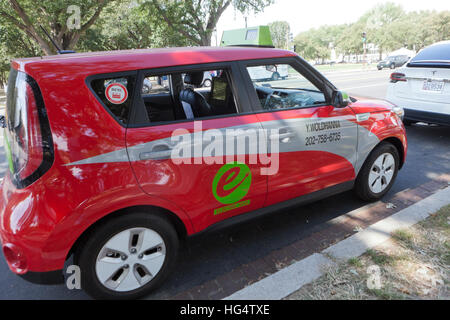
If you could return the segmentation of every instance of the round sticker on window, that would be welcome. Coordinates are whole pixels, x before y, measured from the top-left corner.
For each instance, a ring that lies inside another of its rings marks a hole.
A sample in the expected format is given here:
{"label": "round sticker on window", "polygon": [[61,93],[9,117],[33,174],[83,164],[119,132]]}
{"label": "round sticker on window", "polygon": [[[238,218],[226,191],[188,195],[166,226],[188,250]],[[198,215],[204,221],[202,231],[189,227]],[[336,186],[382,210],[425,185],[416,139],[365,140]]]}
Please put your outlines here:
{"label": "round sticker on window", "polygon": [[106,97],[111,103],[116,104],[120,104],[124,103],[127,99],[128,98],[128,94],[127,90],[125,86],[119,83],[113,83],[109,85],[108,85],[105,92]]}

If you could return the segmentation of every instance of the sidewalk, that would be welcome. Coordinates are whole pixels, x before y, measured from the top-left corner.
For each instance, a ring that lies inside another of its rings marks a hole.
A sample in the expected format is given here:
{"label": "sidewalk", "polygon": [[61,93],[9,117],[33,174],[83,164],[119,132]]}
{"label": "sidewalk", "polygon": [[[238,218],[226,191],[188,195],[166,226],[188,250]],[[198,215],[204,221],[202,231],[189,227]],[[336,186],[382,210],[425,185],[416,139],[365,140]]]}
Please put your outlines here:
{"label": "sidewalk", "polygon": [[286,298],[290,300],[316,300],[321,299],[343,300],[356,299],[361,300],[384,299],[446,299],[450,299],[450,289],[449,285],[450,273],[450,205],[447,205],[421,222],[409,228],[397,230],[392,234],[392,238],[378,246],[369,250],[360,257],[350,259],[326,270],[324,275]]}
{"label": "sidewalk", "polygon": [[327,270],[334,270],[339,269],[341,265],[350,259],[354,259],[362,255],[368,250],[380,245],[389,240],[394,232],[407,228],[427,218],[432,214],[444,206],[450,204],[450,188],[447,181],[447,186],[443,189],[417,202],[382,220],[377,222],[347,238],[323,250],[319,253],[314,253],[306,258],[296,262],[281,270],[236,292],[224,299],[231,300],[245,300],[249,299],[264,300],[277,300],[286,298],[306,285],[327,274]]}
{"label": "sidewalk", "polygon": [[0,115],[4,115],[4,113],[6,105],[6,95],[4,91],[4,89],[0,89]]}

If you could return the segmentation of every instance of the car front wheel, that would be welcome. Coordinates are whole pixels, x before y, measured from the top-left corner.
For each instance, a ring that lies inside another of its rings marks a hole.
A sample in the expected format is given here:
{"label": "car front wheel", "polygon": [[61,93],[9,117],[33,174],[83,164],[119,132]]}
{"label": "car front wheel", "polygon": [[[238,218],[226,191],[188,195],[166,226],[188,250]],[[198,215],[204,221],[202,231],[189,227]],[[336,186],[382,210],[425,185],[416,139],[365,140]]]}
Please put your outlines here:
{"label": "car front wheel", "polygon": [[366,201],[375,201],[380,199],[389,191],[393,184],[397,175],[399,166],[399,154],[395,146],[390,143],[383,142],[373,150],[364,164],[356,180],[355,187],[356,194],[362,199]]}
{"label": "car front wheel", "polygon": [[177,234],[170,222],[162,214],[136,213],[129,213],[111,219],[93,230],[90,236],[75,255],[75,261],[81,269],[81,284],[83,289],[94,298],[101,299],[135,299],[150,293],[161,284],[174,267],[179,246]]}

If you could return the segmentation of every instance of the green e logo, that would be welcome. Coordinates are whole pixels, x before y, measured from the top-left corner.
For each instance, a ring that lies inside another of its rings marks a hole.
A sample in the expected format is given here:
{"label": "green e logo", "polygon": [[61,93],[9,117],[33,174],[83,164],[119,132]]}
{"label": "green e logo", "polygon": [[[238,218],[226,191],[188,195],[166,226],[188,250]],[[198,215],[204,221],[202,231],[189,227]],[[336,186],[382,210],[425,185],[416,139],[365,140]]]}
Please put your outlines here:
{"label": "green e logo", "polygon": [[215,176],[212,185],[212,191],[215,198],[222,204],[233,204],[239,201],[247,195],[251,184],[252,176],[249,167],[243,163],[233,162],[234,163],[229,163],[222,166]]}

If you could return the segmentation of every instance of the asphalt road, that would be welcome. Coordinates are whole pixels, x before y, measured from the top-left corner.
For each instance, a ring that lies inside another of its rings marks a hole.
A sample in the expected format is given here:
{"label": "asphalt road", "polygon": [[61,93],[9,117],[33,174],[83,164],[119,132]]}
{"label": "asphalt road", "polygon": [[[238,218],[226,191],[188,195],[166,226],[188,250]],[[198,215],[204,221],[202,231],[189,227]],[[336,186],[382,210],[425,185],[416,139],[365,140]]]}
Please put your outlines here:
{"label": "asphalt road", "polygon": [[387,89],[389,82],[389,77],[392,71],[388,69],[381,70],[371,69],[366,70],[337,72],[329,72],[324,74],[339,90],[344,91],[354,96],[361,97],[381,98],[381,99],[385,98]]}
{"label": "asphalt road", "polygon": [[[147,298],[166,298],[217,277],[241,265],[258,259],[277,249],[307,237],[311,233],[323,229],[330,220],[366,204],[355,197],[350,191],[309,205],[296,207],[256,219],[218,232],[206,234],[190,239],[181,252],[176,270],[160,290]],[[395,194],[406,189],[416,187],[444,173],[450,173],[450,128],[424,125],[415,125],[407,129],[409,144],[409,152],[406,164],[399,174],[393,187],[385,198],[386,202]],[[89,297],[80,290],[69,291],[64,285],[52,286],[41,286],[28,283],[10,272],[2,256],[0,256],[0,299],[84,299]],[[338,87],[356,96],[360,96],[384,98],[390,71],[367,71],[328,73],[327,77]],[[4,150],[0,148],[0,163],[4,164]],[[6,164],[0,167],[0,177],[5,172]]]}

